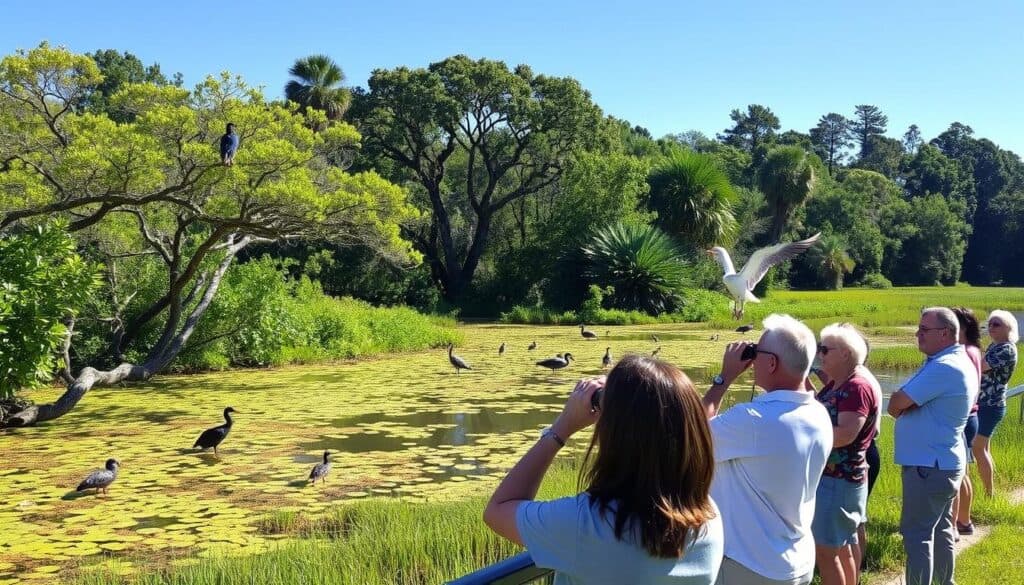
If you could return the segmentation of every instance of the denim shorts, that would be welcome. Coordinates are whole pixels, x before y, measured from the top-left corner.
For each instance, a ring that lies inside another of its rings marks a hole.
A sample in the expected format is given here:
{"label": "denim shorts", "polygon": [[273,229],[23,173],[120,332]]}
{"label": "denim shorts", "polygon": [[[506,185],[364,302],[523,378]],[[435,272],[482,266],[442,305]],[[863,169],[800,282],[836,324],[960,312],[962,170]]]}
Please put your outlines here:
{"label": "denim shorts", "polygon": [[973,463],[974,459],[972,447],[972,443],[974,438],[978,432],[979,424],[979,420],[978,413],[973,413],[969,415],[964,431],[965,443],[968,463]]}
{"label": "denim shorts", "polygon": [[815,511],[812,527],[812,533],[816,544],[831,547],[839,547],[857,542],[857,528],[866,519],[867,483],[855,483],[833,477],[823,476],[820,481],[816,492]]}
{"label": "denim shorts", "polygon": [[989,438],[993,435],[995,429],[1006,414],[1006,405],[992,406],[983,404],[979,405],[978,416],[978,427],[977,434],[984,437]]}

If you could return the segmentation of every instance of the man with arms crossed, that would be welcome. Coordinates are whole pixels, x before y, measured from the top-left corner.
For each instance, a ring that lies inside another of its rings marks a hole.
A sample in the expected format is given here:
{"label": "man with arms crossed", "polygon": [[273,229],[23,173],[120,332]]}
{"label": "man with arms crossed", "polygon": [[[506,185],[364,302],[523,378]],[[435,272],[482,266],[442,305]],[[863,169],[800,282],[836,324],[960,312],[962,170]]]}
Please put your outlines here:
{"label": "man with arms crossed", "polygon": [[[818,346],[813,333],[803,324],[787,315],[771,315],[763,321],[764,332],[756,345],[756,356],[744,361],[743,350],[752,344],[739,342],[728,344],[721,371],[703,400],[710,422],[716,465],[711,494],[720,507],[725,531],[725,555],[716,585],[805,585],[811,582],[815,560],[815,548],[811,530],[817,486],[833,443],[833,431],[829,413],[803,385]],[[755,383],[766,391],[762,396],[718,414],[720,403],[731,382],[753,365]]]}
{"label": "man with arms crossed", "polygon": [[966,456],[963,434],[971,406],[978,392],[977,374],[963,346],[958,344],[959,324],[955,314],[948,308],[937,307],[923,309],[916,334],[919,350],[927,356],[926,362],[890,399],[887,412],[896,419],[894,430],[895,463],[902,466],[902,504],[900,528],[906,554],[906,585],[954,585],[954,531],[951,504],[965,470]]}

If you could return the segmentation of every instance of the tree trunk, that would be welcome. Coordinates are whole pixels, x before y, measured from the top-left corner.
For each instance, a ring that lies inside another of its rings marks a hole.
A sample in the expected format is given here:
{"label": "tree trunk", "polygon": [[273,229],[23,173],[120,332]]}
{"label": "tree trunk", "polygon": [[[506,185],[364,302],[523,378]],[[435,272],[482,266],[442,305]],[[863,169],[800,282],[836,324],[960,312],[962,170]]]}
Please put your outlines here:
{"label": "tree trunk", "polygon": [[235,243],[233,235],[229,240],[225,255],[211,277],[198,304],[187,317],[180,331],[167,342],[154,346],[143,365],[123,363],[111,370],[101,371],[91,367],[84,368],[61,396],[53,404],[33,405],[11,416],[7,422],[7,426],[26,426],[59,418],[71,411],[90,389],[96,386],[108,386],[122,382],[146,381],[170,364],[184,348],[203,315],[212,302],[224,275],[238,252],[250,242],[248,235]]}

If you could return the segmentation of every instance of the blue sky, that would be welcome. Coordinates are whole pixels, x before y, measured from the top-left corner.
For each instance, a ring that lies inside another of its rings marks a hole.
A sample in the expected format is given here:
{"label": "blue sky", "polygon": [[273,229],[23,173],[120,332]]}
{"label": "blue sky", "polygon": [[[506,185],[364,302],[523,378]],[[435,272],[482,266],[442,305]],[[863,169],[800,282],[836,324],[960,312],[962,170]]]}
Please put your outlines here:
{"label": "blue sky", "polygon": [[159,62],[165,72],[182,71],[189,86],[208,74],[230,69],[276,97],[287,80],[287,69],[297,57],[322,52],[332,56],[344,68],[350,85],[364,85],[372,69],[404,65],[416,68],[458,53],[532,65],[535,72],[576,77],[605,112],[649,128],[655,136],[696,128],[711,136],[729,125],[729,110],[758,102],[774,109],[785,129],[808,130],[822,114],[833,111],[849,116],[858,103],[877,104],[889,117],[889,135],[897,136],[915,122],[929,140],[956,120],[972,126],[976,133],[1024,156],[1024,74],[1024,2],[874,1],[656,1],[612,2],[545,1],[493,2],[308,1],[294,4],[257,1],[243,3],[182,0],[151,4],[103,1],[75,2],[56,0],[43,5],[32,2],[7,3],[0,18],[0,54],[35,46],[43,39],[83,52],[104,48],[129,50],[146,62]]}

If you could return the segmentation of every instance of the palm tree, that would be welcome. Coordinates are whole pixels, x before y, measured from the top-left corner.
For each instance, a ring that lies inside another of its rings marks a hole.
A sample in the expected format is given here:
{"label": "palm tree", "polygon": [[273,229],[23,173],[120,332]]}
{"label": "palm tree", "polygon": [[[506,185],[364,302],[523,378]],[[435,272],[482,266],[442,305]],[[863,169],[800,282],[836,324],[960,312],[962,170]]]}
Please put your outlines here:
{"label": "palm tree", "polygon": [[706,154],[684,151],[672,155],[653,168],[648,177],[650,188],[650,207],[658,213],[658,225],[671,233],[677,234],[700,248],[732,244],[737,233],[738,224],[733,213],[733,207],[738,197],[726,174],[714,157]]}
{"label": "palm tree", "polygon": [[286,84],[284,91],[287,99],[300,105],[303,110],[310,108],[324,111],[331,120],[341,119],[351,102],[351,92],[340,84],[346,79],[342,69],[327,55],[312,55],[297,60],[288,73],[294,78]]}
{"label": "palm tree", "polygon": [[769,236],[772,244],[780,241],[792,212],[803,205],[813,192],[815,183],[815,167],[816,157],[797,146],[783,146],[774,149],[769,152],[758,174],[759,187],[765,196],[772,214],[772,222]]}
{"label": "palm tree", "polygon": [[820,258],[820,265],[825,275],[833,284],[833,289],[838,290],[842,288],[843,280],[843,275],[853,270],[855,263],[848,254],[845,240],[836,234],[828,234],[821,239],[817,254]]}
{"label": "palm tree", "polygon": [[674,311],[678,306],[681,298],[680,293],[688,275],[687,266],[680,250],[666,233],[655,226],[617,223],[597,230],[588,244],[581,249],[588,265],[586,275],[591,281],[602,287],[610,286],[609,299],[615,308],[645,311],[652,314]]}

